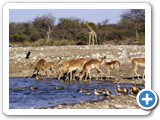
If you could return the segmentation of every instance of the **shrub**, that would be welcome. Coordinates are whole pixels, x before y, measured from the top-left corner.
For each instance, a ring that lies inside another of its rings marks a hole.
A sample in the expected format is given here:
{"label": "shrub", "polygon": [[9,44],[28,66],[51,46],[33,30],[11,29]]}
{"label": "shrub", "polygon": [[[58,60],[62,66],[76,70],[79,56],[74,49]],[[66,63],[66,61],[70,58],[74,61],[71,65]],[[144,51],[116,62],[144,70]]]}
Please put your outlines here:
{"label": "shrub", "polygon": [[12,35],[10,38],[10,41],[13,42],[21,42],[28,41],[29,40],[27,36],[19,34],[14,34],[16,35]]}

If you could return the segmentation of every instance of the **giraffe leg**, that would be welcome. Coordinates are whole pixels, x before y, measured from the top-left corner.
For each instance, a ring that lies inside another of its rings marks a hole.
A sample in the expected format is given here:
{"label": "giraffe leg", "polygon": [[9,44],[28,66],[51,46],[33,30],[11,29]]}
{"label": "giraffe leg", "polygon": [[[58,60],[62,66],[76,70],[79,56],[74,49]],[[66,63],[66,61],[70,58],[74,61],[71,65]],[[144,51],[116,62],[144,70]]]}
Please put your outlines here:
{"label": "giraffe leg", "polygon": [[92,44],[93,46],[95,41],[94,40],[94,36],[92,36]]}
{"label": "giraffe leg", "polygon": [[95,37],[95,45],[98,45],[97,39],[97,35],[95,35],[94,39]]}
{"label": "giraffe leg", "polygon": [[89,35],[89,45],[91,45],[91,35]]}

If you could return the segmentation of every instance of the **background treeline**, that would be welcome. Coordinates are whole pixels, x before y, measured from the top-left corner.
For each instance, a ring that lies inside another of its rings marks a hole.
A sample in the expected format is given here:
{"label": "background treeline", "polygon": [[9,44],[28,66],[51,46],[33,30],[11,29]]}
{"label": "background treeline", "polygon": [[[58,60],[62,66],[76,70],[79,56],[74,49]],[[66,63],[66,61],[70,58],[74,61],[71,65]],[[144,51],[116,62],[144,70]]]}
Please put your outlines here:
{"label": "background treeline", "polygon": [[[87,45],[88,43],[88,32],[89,32],[86,25],[86,21],[82,20],[78,18],[61,18],[59,19],[57,24],[54,23],[56,19],[51,13],[36,17],[33,21],[21,23],[10,22],[9,25],[9,37],[10,45],[27,46],[31,46],[52,45]],[[131,10],[127,10],[119,17],[121,17],[120,21],[116,24],[109,24],[109,20],[106,15],[106,19],[101,22],[97,24],[93,23],[90,22],[89,25],[96,31],[98,38],[98,44],[135,44],[144,45],[145,43],[145,10],[141,9],[133,9]]]}

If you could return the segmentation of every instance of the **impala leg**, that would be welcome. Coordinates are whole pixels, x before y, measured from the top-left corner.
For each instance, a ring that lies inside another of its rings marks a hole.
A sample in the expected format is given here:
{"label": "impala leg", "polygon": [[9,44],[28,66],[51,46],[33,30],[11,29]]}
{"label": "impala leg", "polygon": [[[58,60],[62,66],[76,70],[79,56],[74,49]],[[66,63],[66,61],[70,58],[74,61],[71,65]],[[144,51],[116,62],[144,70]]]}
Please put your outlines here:
{"label": "impala leg", "polygon": [[83,74],[81,74],[79,78],[79,81],[82,81]]}
{"label": "impala leg", "polygon": [[56,70],[54,68],[50,68],[50,69],[52,73]]}
{"label": "impala leg", "polygon": [[39,69],[37,69],[36,76],[38,75],[39,71]]}
{"label": "impala leg", "polygon": [[142,80],[146,80],[144,79],[145,73],[145,68],[144,70]]}
{"label": "impala leg", "polygon": [[58,77],[58,79],[59,81],[62,75],[63,74],[64,76],[64,73],[61,72],[63,71],[58,71],[57,75]]}
{"label": "impala leg", "polygon": [[[98,67],[96,68],[98,72],[100,74],[100,78],[102,81],[102,72]],[[98,76],[99,78],[99,75]]]}
{"label": "impala leg", "polygon": [[72,80],[72,72],[72,71],[68,73],[70,73],[70,77],[69,81],[71,82]]}
{"label": "impala leg", "polygon": [[91,80],[91,75],[89,70],[88,74],[90,82]]}
{"label": "impala leg", "polygon": [[135,73],[139,80],[139,76],[141,76],[137,73],[138,67],[135,68]]}
{"label": "impala leg", "polygon": [[116,67],[117,79],[120,78],[120,70],[117,68]]}
{"label": "impala leg", "polygon": [[46,69],[45,72],[45,76],[48,76],[47,71]]}
{"label": "impala leg", "polygon": [[85,79],[86,81],[89,74],[88,71],[86,71]]}
{"label": "impala leg", "polygon": [[134,76],[136,73],[136,66],[132,66],[133,68],[132,73],[133,79],[134,81]]}
{"label": "impala leg", "polygon": [[107,74],[106,79],[109,80],[110,72],[109,67],[107,70]]}
{"label": "impala leg", "polygon": [[139,74],[137,73],[138,67],[139,66],[135,66],[133,72],[133,74],[137,76],[139,80]]}
{"label": "impala leg", "polygon": [[69,80],[69,73],[68,71],[66,77],[65,81]]}
{"label": "impala leg", "polygon": [[106,81],[108,78],[108,72],[109,72],[107,67],[106,70]]}

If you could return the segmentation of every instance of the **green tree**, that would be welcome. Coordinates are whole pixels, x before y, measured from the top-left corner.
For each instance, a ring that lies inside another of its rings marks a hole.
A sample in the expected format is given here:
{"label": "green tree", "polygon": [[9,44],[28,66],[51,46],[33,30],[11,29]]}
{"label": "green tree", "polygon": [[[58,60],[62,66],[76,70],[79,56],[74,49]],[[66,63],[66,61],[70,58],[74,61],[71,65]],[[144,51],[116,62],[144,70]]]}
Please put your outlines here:
{"label": "green tree", "polygon": [[121,19],[120,24],[121,24],[125,25],[128,30],[132,30],[134,33],[137,41],[139,38],[139,31],[144,31],[145,15],[145,10],[143,9],[130,9],[132,10],[128,10],[121,15]]}

